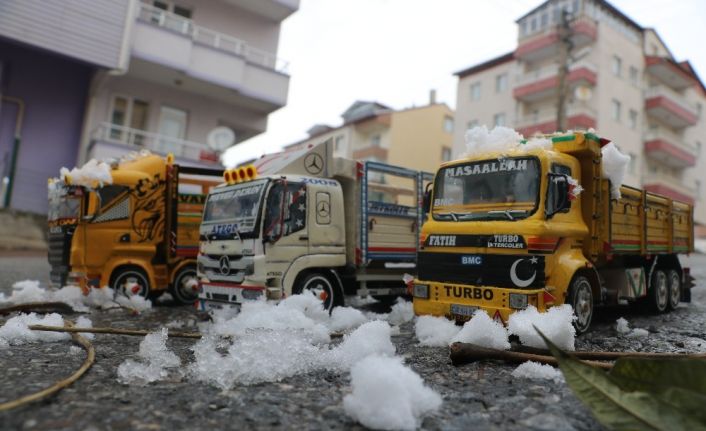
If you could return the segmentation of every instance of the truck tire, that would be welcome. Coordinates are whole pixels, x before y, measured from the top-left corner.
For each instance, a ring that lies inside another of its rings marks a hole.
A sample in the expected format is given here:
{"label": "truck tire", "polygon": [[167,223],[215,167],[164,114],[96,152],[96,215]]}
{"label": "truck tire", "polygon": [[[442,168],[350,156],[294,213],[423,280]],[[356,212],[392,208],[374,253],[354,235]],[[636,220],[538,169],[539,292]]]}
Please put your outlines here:
{"label": "truck tire", "polygon": [[681,297],[681,278],[677,270],[670,270],[667,272],[668,292],[669,296],[668,305],[668,309],[672,310],[677,308],[679,304]]}
{"label": "truck tire", "polygon": [[323,273],[317,272],[307,272],[297,283],[294,290],[294,294],[300,294],[308,291],[323,300],[324,309],[330,313],[335,307],[343,304],[343,295],[341,286],[331,277]]}
{"label": "truck tire", "polygon": [[[151,293],[151,287],[146,273],[141,268],[134,266],[127,266],[116,269],[111,276],[110,287],[117,293],[121,293],[127,296],[131,294],[136,294],[148,298]],[[130,293],[128,293],[128,289],[130,289]]]}
{"label": "truck tire", "polygon": [[196,267],[192,265],[187,265],[179,270],[175,276],[173,282],[170,286],[170,292],[176,301],[181,304],[193,304],[198,297],[198,289]]}
{"label": "truck tire", "polygon": [[566,303],[572,306],[576,318],[573,323],[577,335],[585,333],[590,326],[594,308],[594,304],[591,284],[588,278],[582,275],[575,275],[568,290]]}
{"label": "truck tire", "polygon": [[655,313],[661,313],[667,310],[669,299],[669,285],[667,275],[664,270],[657,270],[653,273],[647,295],[647,303],[648,311]]}

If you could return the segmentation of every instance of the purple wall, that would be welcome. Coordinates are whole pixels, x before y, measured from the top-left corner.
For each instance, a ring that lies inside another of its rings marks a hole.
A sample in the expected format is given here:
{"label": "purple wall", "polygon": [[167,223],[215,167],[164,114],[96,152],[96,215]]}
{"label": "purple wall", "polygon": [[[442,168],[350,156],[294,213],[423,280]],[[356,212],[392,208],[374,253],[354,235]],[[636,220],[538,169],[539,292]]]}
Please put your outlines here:
{"label": "purple wall", "polygon": [[[39,213],[47,213],[47,178],[57,176],[61,167],[73,168],[76,163],[82,128],[87,93],[93,71],[92,67],[59,56],[28,47],[12,44],[0,38],[0,62],[2,69],[0,80],[0,95],[22,99],[25,106],[14,186],[10,206],[16,209]],[[8,167],[18,105],[3,101],[0,110],[0,176],[4,176]]]}

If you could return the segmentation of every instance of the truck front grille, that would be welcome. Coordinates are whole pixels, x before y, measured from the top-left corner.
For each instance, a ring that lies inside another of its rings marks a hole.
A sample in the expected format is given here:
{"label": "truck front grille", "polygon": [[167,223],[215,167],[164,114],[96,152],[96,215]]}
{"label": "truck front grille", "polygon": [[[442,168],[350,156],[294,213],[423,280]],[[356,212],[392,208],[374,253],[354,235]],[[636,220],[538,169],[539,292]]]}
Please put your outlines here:
{"label": "truck front grille", "polygon": [[545,286],[545,256],[529,255],[504,255],[464,253],[418,252],[418,276],[421,281],[431,281],[479,286],[486,286],[512,288],[540,288]]}
{"label": "truck front grille", "polygon": [[69,262],[70,262],[71,241],[76,227],[62,227],[60,228],[53,228],[48,237],[48,260],[51,267],[50,280],[52,286],[61,288],[65,285],[70,268]]}

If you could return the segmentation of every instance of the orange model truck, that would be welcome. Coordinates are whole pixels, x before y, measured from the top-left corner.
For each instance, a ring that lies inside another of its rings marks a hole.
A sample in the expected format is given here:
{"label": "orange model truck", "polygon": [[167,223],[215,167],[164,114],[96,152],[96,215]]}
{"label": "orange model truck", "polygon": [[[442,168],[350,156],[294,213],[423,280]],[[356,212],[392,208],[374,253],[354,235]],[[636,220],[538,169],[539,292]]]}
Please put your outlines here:
{"label": "orange model truck", "polygon": [[199,228],[205,198],[211,187],[221,182],[222,170],[182,166],[172,163],[172,158],[145,153],[108,164],[92,161],[83,168],[70,172],[62,170],[62,177],[49,181],[49,261],[51,265],[51,284],[60,287],[67,284],[78,285],[86,291],[91,287],[109,286],[117,291],[129,289],[134,293],[147,297],[156,297],[167,289],[180,303],[192,303],[198,295],[196,277],[196,257],[198,252]]}

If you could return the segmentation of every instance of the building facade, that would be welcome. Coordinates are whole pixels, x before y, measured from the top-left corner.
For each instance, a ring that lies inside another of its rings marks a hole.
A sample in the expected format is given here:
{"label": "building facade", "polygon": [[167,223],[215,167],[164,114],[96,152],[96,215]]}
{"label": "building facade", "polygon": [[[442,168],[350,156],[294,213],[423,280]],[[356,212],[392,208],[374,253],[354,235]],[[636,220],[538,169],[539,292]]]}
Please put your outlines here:
{"label": "building facade", "polygon": [[[220,166],[221,144],[235,144],[266,131],[268,114],[286,105],[289,80],[286,63],[276,56],[282,21],[298,9],[300,0],[77,0],[70,2],[59,0],[7,0],[0,5],[0,91],[3,103],[0,113],[0,168],[4,179],[3,206],[40,213],[46,211],[46,180],[56,175],[62,166],[71,167],[93,158],[101,159],[121,156],[129,152],[143,149],[162,154],[173,153],[179,163],[206,166]],[[224,140],[209,140],[209,134],[215,129],[230,131]]]}
{"label": "building facade", "polygon": [[395,110],[376,102],[357,101],[342,114],[343,124],[337,127],[318,125],[309,130],[310,137],[285,148],[290,149],[317,143],[330,139],[334,141],[334,155],[364,161],[376,161],[409,168],[434,172],[443,161],[451,160],[453,140],[453,122],[454,112],[446,104],[437,103],[432,91],[429,105],[399,110]]}
{"label": "building facade", "polygon": [[[458,77],[454,155],[460,155],[465,149],[464,134],[468,128],[478,125],[513,127],[527,137],[537,132],[550,133],[558,130],[557,113],[560,94],[560,66],[566,65],[564,98],[567,129],[595,129],[598,134],[613,140],[622,151],[632,157],[624,183],[694,204],[697,223],[706,224],[706,198],[704,189],[706,157],[702,148],[706,131],[706,119],[702,111],[706,103],[706,88],[688,61],[677,61],[654,29],[642,27],[604,0],[548,0],[518,20],[518,45],[514,51],[455,73]],[[563,40],[571,42],[563,52]]]}

